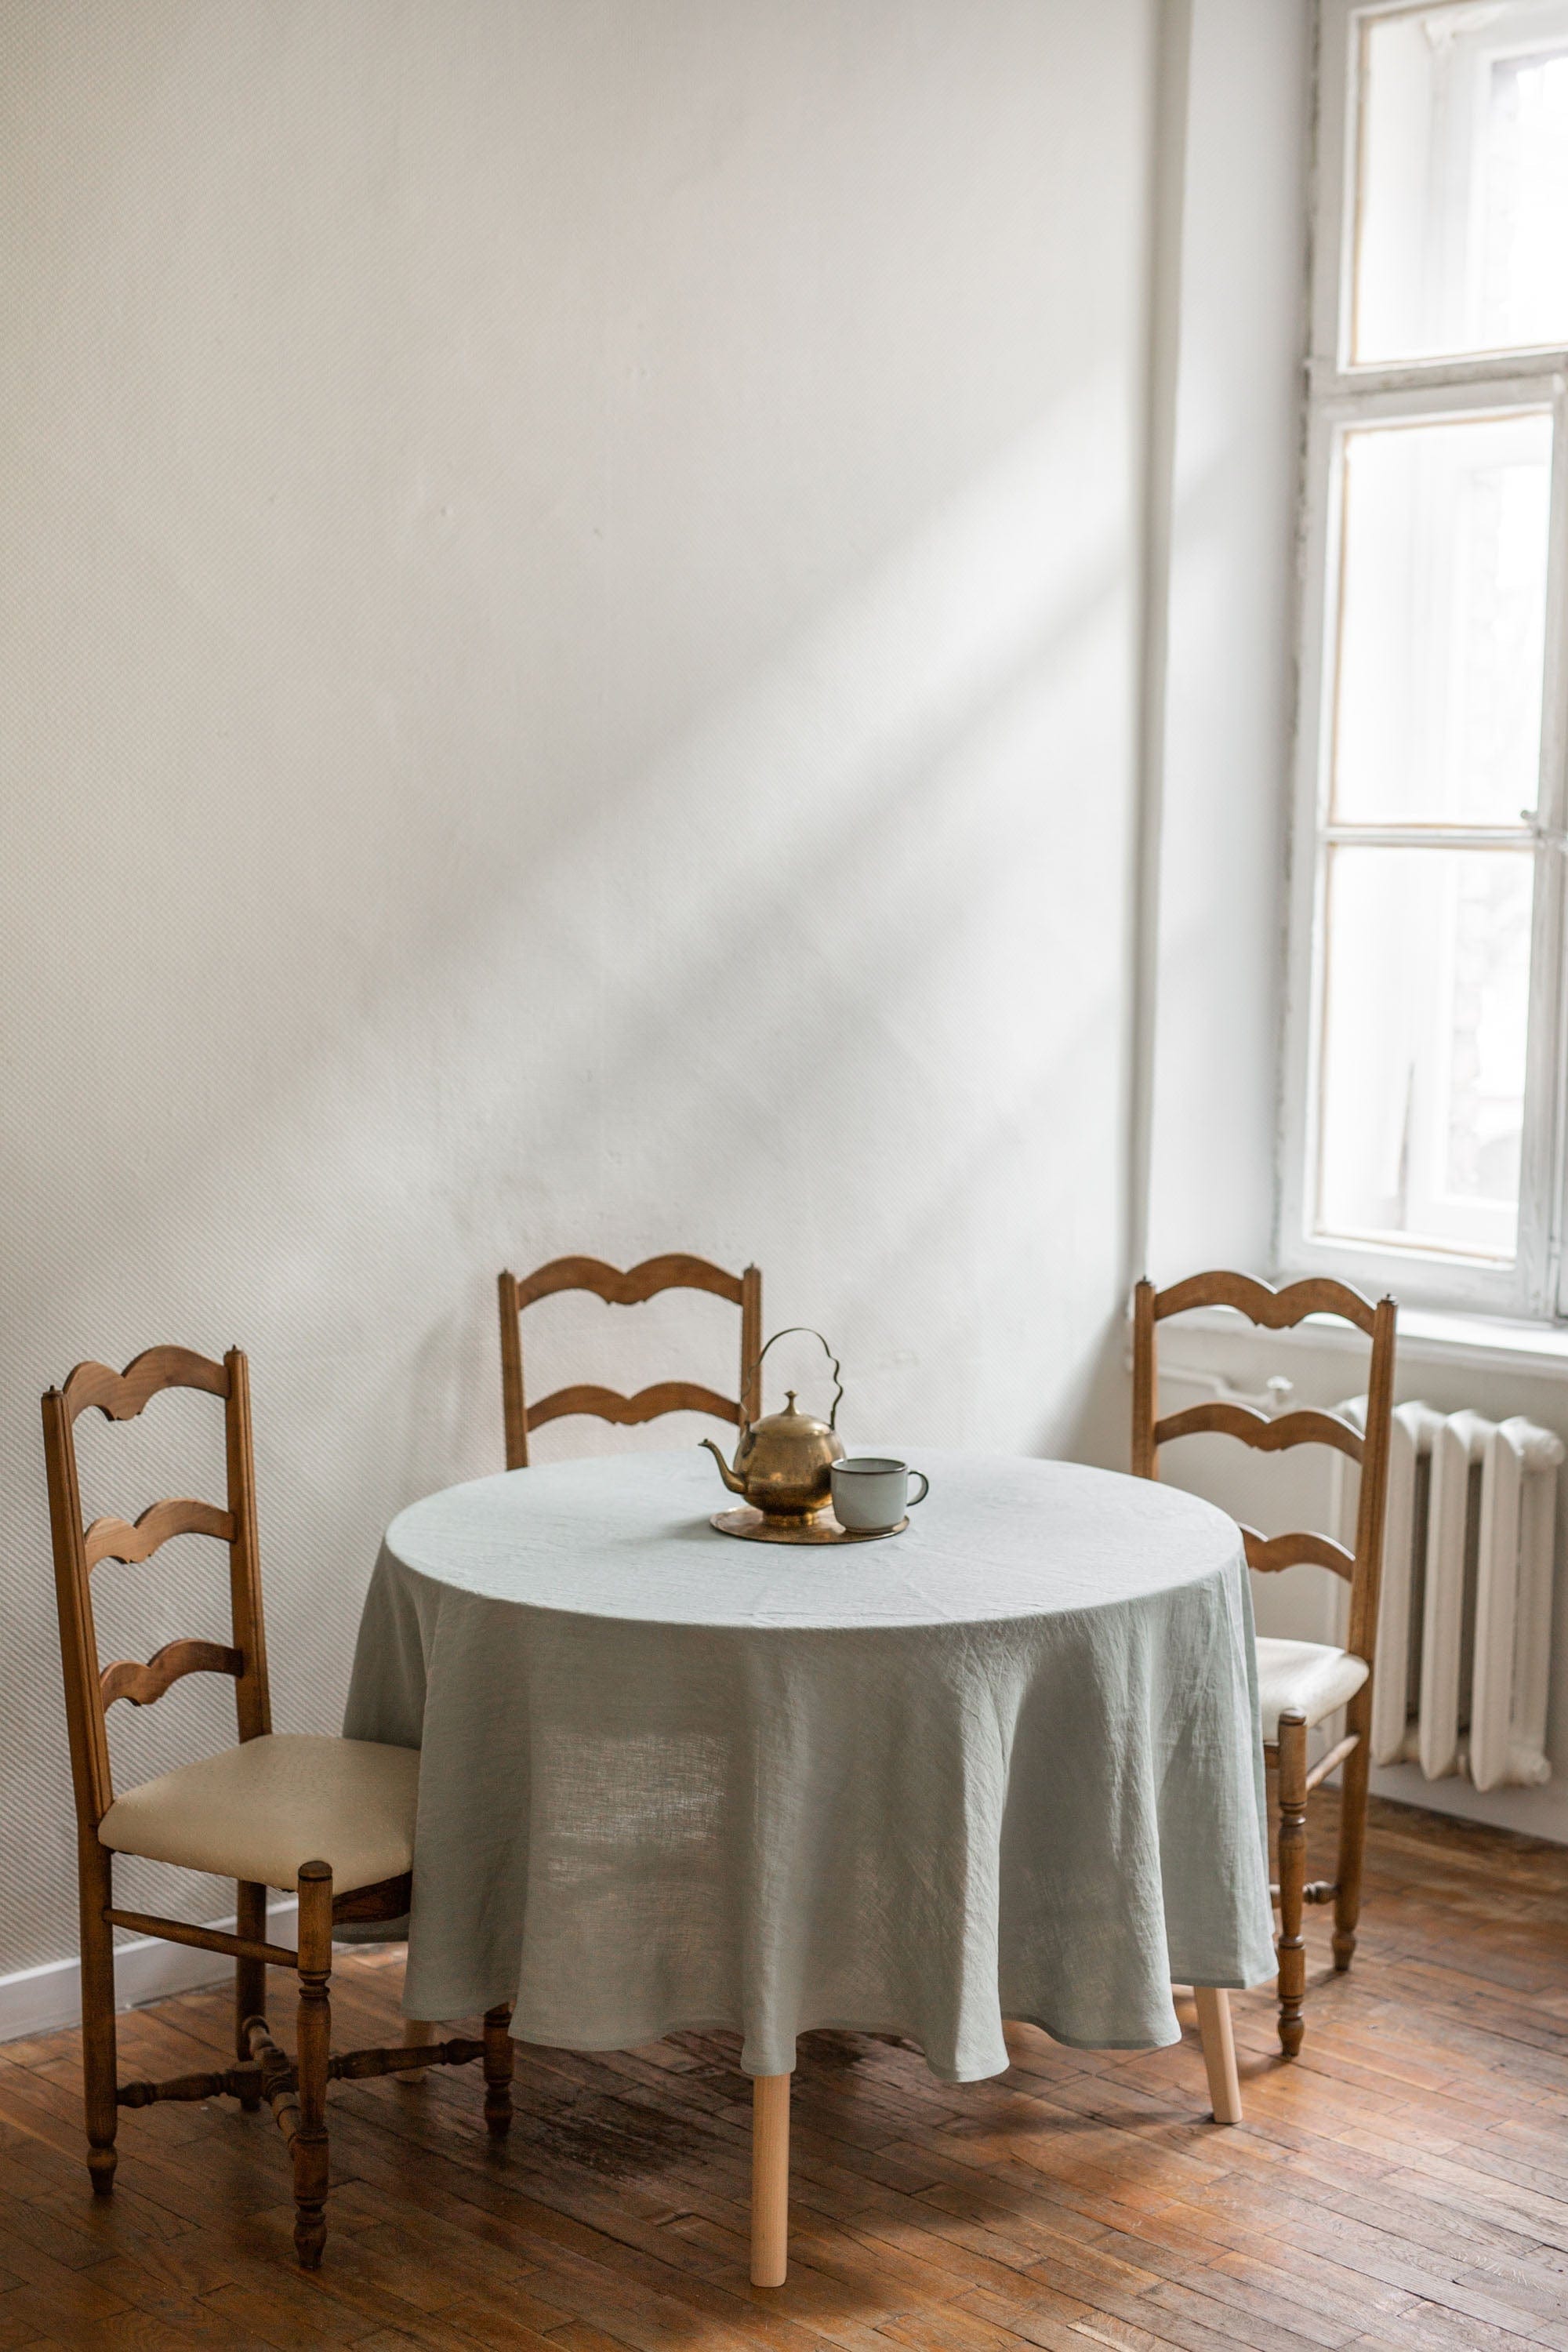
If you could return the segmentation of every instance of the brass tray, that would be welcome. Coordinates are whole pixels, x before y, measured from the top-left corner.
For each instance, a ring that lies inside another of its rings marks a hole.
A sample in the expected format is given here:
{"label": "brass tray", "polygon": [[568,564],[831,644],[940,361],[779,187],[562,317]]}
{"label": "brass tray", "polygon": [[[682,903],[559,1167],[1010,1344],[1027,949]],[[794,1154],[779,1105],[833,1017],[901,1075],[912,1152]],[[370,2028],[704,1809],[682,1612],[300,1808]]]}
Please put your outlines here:
{"label": "brass tray", "polygon": [[753,1507],[738,1507],[713,1514],[709,1523],[722,1534],[749,1540],[801,1545],[848,1544],[883,1539],[907,1530],[910,1523],[907,1514],[895,1526],[883,1529],[858,1531],[847,1530],[828,1513],[804,1524],[787,1524],[766,1520],[763,1514]]}

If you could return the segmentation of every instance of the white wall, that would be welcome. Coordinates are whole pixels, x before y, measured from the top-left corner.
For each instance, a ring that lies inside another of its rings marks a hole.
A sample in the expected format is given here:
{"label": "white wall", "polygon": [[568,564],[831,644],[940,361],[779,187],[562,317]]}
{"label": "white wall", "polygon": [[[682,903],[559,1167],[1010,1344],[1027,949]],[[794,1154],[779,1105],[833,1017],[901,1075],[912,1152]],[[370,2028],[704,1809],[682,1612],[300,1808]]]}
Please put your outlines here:
{"label": "white wall", "polygon": [[[1186,130],[1167,667],[1163,708],[1148,1270],[1162,1284],[1215,1264],[1268,1273],[1272,1263],[1278,1056],[1284,951],[1284,828],[1289,795],[1295,614],[1292,590],[1306,285],[1305,149],[1310,107],[1310,12],[1285,0],[1194,0]],[[1292,1380],[1295,1402],[1331,1405],[1365,1389],[1365,1348],[1173,1327],[1161,1332],[1167,1410],[1205,1400],[1217,1378],[1257,1396],[1273,1372]],[[1568,1842],[1568,1478],[1560,1492],[1549,1785],[1479,1795],[1458,1778],[1427,1784],[1414,1765],[1374,1774],[1373,1788],[1397,1799]],[[1196,1439],[1166,1451],[1161,1471],[1268,1531],[1326,1523],[1330,1457],[1320,1448],[1286,1459],[1254,1456],[1225,1439]],[[1514,1369],[1409,1339],[1400,1350],[1396,1393],[1448,1412],[1467,1405],[1496,1419],[1521,1412],[1568,1438],[1568,1373]],[[1308,1568],[1254,1581],[1259,1628],[1295,1638],[1327,1639],[1328,1574]]]}
{"label": "white wall", "polygon": [[[844,1353],[850,1428],[1041,1450],[1101,1444],[1085,1402],[1119,1352],[1127,1193],[1128,1028],[1152,0],[14,0],[0,15],[0,236],[12,261],[0,373],[8,848],[0,868],[0,994],[6,1008],[0,1442],[1,1972],[70,1950],[75,1904],[36,1396],[84,1354],[120,1362],[153,1339],[252,1350],[278,1724],[334,1728],[377,1531],[416,1493],[500,1464],[493,1273],[579,1247],[624,1262],[672,1244],[766,1269],[770,1323],[820,1321]],[[84,1426],[91,1507],[125,1507],[216,1475],[198,1401],[165,1401],[133,1432]],[[212,1566],[192,1541],[106,1586],[110,1654],[216,1624]],[[129,1778],[222,1734],[215,1688],[193,1683],[118,1730]],[[727,1375],[732,1329],[701,1311],[694,1374]],[[606,1370],[633,1387],[654,1349],[634,1338]]]}
{"label": "white wall", "polygon": [[1292,572],[1305,322],[1305,191],[1310,103],[1310,9],[1288,0],[1194,0],[1188,79],[1160,821],[1160,900],[1152,1024],[1154,1076],[1146,1269],[1160,1282],[1209,1265],[1267,1265],[1270,1253],[1289,734],[1293,685]]}

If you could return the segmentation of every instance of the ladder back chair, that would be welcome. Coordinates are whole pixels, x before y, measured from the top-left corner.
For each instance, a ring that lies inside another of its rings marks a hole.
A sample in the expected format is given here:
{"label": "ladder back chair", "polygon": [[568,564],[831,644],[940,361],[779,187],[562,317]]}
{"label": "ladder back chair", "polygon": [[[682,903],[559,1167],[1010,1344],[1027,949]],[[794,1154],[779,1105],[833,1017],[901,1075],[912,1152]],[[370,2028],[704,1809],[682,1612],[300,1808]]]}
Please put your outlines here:
{"label": "ladder back chair", "polygon": [[[1160,1447],[1181,1437],[1208,1433],[1226,1434],[1269,1454],[1309,1443],[1331,1446],[1358,1465],[1362,1473],[1354,1551],[1323,1534],[1299,1531],[1266,1538],[1251,1528],[1242,1529],[1247,1564],[1262,1573],[1310,1562],[1332,1571],[1350,1585],[1346,1646],[1258,1637],[1256,1646],[1265,1757],[1278,1773],[1279,2034],[1284,2055],[1293,2058],[1302,2045],[1305,1985],[1304,1904],[1334,1903],[1332,1949],[1336,1970],[1350,1969],[1360,1908],[1367,1804],[1372,1691],[1390,1453],[1396,1309],[1390,1297],[1374,1305],[1349,1286],[1326,1278],[1302,1279],[1277,1290],[1241,1274],[1211,1271],[1158,1292],[1145,1277],[1134,1292],[1132,1470],[1137,1475],[1157,1479]],[[1234,1308],[1257,1326],[1287,1329],[1312,1315],[1338,1316],[1368,1336],[1372,1344],[1364,1434],[1337,1412],[1300,1408],[1272,1418],[1236,1400],[1219,1399],[1158,1419],[1156,1326],[1174,1315],[1215,1305]],[[1336,1878],[1306,1882],[1306,1800],[1331,1771],[1342,1766]],[[1308,1769],[1308,1731],[1343,1706],[1346,1734]]]}
{"label": "ladder back chair", "polygon": [[[220,1363],[176,1346],[147,1349],[120,1372],[86,1361],[41,1402],[79,1849],[84,2075],[89,2171],[97,2195],[113,2190],[118,2108],[232,2095],[251,2111],[267,2099],[292,2156],[296,2252],[303,2268],[318,2268],[324,2241],[328,2165],[327,2083],[483,2060],[486,2124],[499,2139],[510,2125],[512,2059],[509,2007],[487,2013],[482,2041],[330,2053],[331,1936],[337,1924],[399,1919],[410,1907],[418,1752],[371,1742],[272,1732],[257,1532],[248,1370],[245,1354],[232,1349]],[[236,1962],[236,2064],[162,2082],[117,2079],[113,1928],[118,1927],[232,1957]],[[110,1516],[83,1528],[74,1423],[90,1407],[115,1423],[136,1417],[163,1390],[195,1389],[224,1402],[227,1505],[177,1498],[153,1502],[132,1524]],[[227,1546],[231,1642],[166,1642],[149,1661],[99,1664],[90,1579],[105,1563],[144,1563],[171,1537],[195,1533]],[[238,1745],[116,1795],[107,1731],[107,1710],[118,1701],[152,1705],[183,1676],[201,1671],[235,1679]],[[111,1874],[117,1852],[234,1878],[237,1889],[235,1935],[115,1906]],[[264,2011],[267,1967],[298,1971],[298,2057],[292,2063],[273,2040]],[[297,1949],[267,1939],[267,1887],[298,1895]]]}
{"label": "ladder back chair", "polygon": [[[550,1421],[572,1415],[589,1415],[619,1424],[638,1424],[676,1411],[696,1411],[741,1426],[758,1417],[762,1336],[762,1275],[754,1265],[737,1276],[693,1255],[670,1253],[647,1259],[625,1273],[590,1256],[557,1258],[522,1278],[502,1271],[499,1286],[506,1465],[509,1470],[528,1466],[530,1433]],[[520,1318],[524,1308],[561,1291],[588,1291],[612,1305],[635,1305],[669,1289],[700,1290],[718,1296],[741,1308],[739,1399],[731,1400],[691,1381],[663,1381],[628,1397],[604,1387],[585,1383],[560,1389],[530,1406],[526,1400]]]}

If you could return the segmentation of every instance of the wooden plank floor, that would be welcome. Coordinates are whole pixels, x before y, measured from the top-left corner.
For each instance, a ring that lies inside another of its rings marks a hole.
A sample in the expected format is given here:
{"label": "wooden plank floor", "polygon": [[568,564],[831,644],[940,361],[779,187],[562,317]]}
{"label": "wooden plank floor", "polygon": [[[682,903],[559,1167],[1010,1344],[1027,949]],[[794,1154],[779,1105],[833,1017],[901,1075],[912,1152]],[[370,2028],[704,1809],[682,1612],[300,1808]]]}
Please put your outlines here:
{"label": "wooden plank floor", "polygon": [[[307,2279],[292,2264],[287,2164],[271,2119],[224,2103],[127,2114],[115,2200],[95,2206],[82,2165],[75,2035],[0,2047],[0,2352],[29,2345],[148,2352],[556,2347],[556,2352],[1014,2352],[1014,2347],[1361,2347],[1481,2352],[1525,2344],[1568,2347],[1568,1851],[1375,1804],[1363,1945],[1349,1979],[1328,1970],[1327,1920],[1313,1916],[1307,2045],[1294,2065],[1279,2063],[1268,1991],[1236,1999],[1247,2124],[1225,2131],[1209,2124],[1190,2002],[1181,2047],[1136,2056],[1072,2053],[1019,2028],[1006,2076],[958,2089],[936,2084],[910,2047],[839,2032],[805,2038],[795,2087],[790,2280],[782,2291],[752,2290],[745,2271],[749,2100],[729,2037],[689,2034],[639,2053],[586,2057],[537,2048],[519,2051],[518,2121],[502,2154],[486,2144],[477,2068],[333,2093],[333,2180],[324,2270]],[[218,1992],[173,2000],[121,2020],[121,2074],[186,2072],[226,2046],[227,2000]],[[395,2039],[401,1952],[343,1958],[333,1985],[338,2043]]]}

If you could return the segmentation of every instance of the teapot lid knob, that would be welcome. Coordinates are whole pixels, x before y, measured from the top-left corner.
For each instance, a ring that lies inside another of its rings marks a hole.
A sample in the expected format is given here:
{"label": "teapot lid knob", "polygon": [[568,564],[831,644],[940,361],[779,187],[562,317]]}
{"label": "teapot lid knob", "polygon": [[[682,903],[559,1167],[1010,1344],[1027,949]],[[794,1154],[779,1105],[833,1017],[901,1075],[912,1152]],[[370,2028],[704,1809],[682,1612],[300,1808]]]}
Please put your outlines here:
{"label": "teapot lid knob", "polygon": [[792,1390],[786,1390],[786,1412],[793,1414],[796,1410],[796,1392]]}

